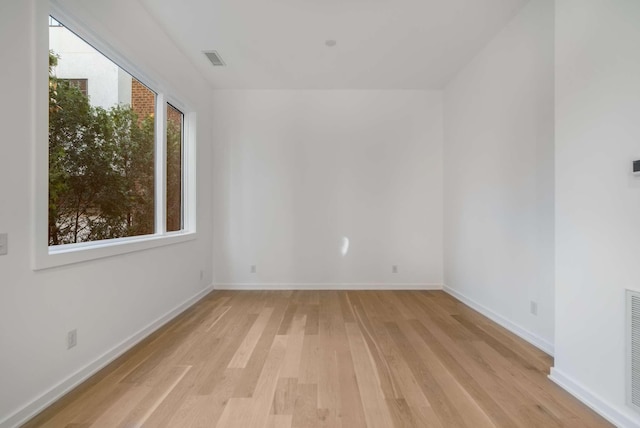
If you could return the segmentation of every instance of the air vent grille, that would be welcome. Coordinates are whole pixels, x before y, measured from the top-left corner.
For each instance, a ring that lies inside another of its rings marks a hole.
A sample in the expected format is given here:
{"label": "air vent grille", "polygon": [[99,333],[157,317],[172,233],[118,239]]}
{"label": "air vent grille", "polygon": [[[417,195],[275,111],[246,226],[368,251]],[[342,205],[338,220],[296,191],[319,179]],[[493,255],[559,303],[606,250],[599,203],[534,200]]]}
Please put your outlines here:
{"label": "air vent grille", "polygon": [[628,374],[627,381],[628,385],[627,390],[627,398],[628,404],[636,410],[640,411],[640,292],[627,290],[627,370]]}
{"label": "air vent grille", "polygon": [[206,51],[204,52],[203,52],[212,64],[213,65],[217,67],[226,65],[220,56],[217,51]]}

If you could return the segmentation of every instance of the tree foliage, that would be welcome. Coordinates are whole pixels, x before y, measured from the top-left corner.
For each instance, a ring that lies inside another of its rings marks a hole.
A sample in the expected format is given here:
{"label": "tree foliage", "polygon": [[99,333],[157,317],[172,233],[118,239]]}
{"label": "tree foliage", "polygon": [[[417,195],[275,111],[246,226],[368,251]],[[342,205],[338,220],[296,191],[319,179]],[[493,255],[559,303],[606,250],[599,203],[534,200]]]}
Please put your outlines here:
{"label": "tree foliage", "polygon": [[56,78],[51,71],[57,63],[57,56],[50,52],[49,100],[49,246],[154,233],[154,116],[139,118],[130,106],[119,105],[107,109],[92,106],[87,96],[64,80]]}
{"label": "tree foliage", "polygon": [[183,174],[182,167],[182,120],[181,113],[169,105],[168,109],[167,120],[166,148],[167,156],[167,192],[166,227],[167,231],[176,231],[182,229],[182,190]]}

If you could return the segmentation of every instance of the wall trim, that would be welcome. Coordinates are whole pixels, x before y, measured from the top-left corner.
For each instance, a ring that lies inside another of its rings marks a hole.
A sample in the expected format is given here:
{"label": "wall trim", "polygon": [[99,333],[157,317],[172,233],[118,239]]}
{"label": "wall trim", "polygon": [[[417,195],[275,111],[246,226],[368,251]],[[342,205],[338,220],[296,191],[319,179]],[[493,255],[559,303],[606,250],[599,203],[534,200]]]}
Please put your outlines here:
{"label": "wall trim", "polygon": [[443,284],[418,283],[216,283],[212,286],[217,290],[443,290]]}
{"label": "wall trim", "polygon": [[582,402],[611,423],[620,428],[640,428],[640,423],[631,419],[618,409],[560,370],[556,367],[552,367],[548,378]]}
{"label": "wall trim", "polygon": [[93,375],[157,330],[198,302],[214,289],[210,285],[163,315],[109,350],[93,361],[86,365],[16,411],[0,421],[0,428],[11,428],[16,427],[26,422],[69,392]]}
{"label": "wall trim", "polygon": [[500,315],[492,310],[477,302],[456,290],[444,284],[443,290],[455,298],[513,333],[551,356],[554,356],[554,344],[546,340]]}

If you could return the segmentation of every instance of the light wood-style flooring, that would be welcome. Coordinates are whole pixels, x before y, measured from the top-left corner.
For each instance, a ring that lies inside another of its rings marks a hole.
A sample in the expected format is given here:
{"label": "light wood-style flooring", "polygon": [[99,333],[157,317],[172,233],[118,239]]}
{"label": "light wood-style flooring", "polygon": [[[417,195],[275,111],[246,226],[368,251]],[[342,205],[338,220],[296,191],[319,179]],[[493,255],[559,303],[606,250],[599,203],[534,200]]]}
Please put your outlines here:
{"label": "light wood-style flooring", "polygon": [[553,359],[443,292],[411,291],[265,291],[245,292],[215,291],[121,357],[30,422],[27,427],[276,427],[386,428],[401,427],[609,427],[608,423],[546,378]]}

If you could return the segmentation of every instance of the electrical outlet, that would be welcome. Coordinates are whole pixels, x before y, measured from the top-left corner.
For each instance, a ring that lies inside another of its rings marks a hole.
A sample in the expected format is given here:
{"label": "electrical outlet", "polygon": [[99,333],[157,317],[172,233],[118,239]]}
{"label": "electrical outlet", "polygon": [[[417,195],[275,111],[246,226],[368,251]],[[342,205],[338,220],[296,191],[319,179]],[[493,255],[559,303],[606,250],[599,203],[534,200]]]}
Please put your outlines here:
{"label": "electrical outlet", "polygon": [[67,349],[71,349],[77,345],[77,329],[72,329],[74,330],[69,331],[67,335]]}
{"label": "electrical outlet", "polygon": [[8,253],[8,235],[7,233],[3,233],[1,234],[0,235],[0,255],[7,255]]}
{"label": "electrical outlet", "polygon": [[533,301],[531,301],[530,304],[530,311],[532,315],[536,315],[537,317],[538,311],[538,307],[537,302]]}
{"label": "electrical outlet", "polygon": [[250,273],[256,273],[257,271],[256,265],[251,265],[250,268]]}
{"label": "electrical outlet", "polygon": [[396,265],[392,265],[392,273],[397,274],[398,272],[398,266]]}

